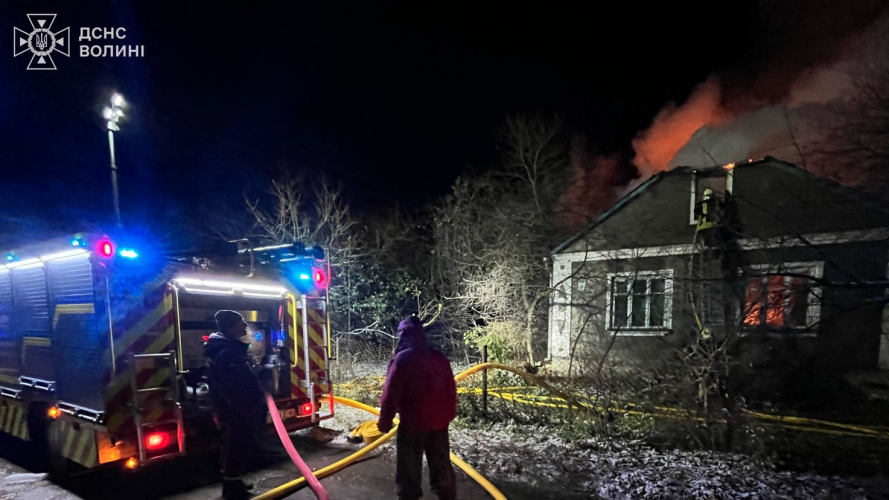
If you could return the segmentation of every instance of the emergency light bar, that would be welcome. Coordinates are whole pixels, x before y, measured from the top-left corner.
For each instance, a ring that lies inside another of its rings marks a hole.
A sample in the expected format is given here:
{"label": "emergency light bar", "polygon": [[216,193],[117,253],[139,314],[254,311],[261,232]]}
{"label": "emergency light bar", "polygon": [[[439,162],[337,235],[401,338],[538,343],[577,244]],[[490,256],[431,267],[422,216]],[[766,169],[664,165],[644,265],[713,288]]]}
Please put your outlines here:
{"label": "emergency light bar", "polygon": [[322,261],[325,257],[325,252],[320,246],[311,246],[307,247],[300,243],[287,243],[262,246],[253,248],[249,247],[243,247],[238,249],[238,254],[243,254],[250,253],[262,255],[272,261],[283,262],[308,259]]}
{"label": "emergency light bar", "polygon": [[7,265],[0,265],[0,270],[7,269],[37,267],[46,262],[85,256],[92,254],[109,259],[117,255],[123,258],[132,260],[141,256],[135,248],[121,248],[118,252],[114,242],[105,235],[96,242],[92,251],[87,249],[88,244],[81,234],[77,234],[69,240],[71,246],[76,248],[22,260],[14,250],[6,254]]}

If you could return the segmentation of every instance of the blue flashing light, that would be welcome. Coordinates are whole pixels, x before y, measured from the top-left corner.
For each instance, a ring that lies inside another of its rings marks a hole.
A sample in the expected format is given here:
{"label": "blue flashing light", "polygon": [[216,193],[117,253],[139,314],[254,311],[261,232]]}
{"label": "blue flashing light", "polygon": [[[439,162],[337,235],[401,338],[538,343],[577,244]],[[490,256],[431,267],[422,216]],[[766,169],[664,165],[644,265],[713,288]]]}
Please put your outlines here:
{"label": "blue flashing light", "polygon": [[130,259],[134,259],[139,257],[139,255],[137,251],[133,249],[128,248],[124,248],[119,251],[119,255],[122,257]]}
{"label": "blue flashing light", "polygon": [[300,272],[302,273],[299,273],[298,278],[303,281],[307,281],[311,279],[311,277],[308,273],[304,272]]}
{"label": "blue flashing light", "polygon": [[78,239],[72,239],[71,242],[71,246],[76,247],[80,247],[84,246],[84,242],[82,240]]}
{"label": "blue flashing light", "polygon": [[15,255],[11,254],[7,254],[6,256],[6,260],[11,262],[17,260],[17,258]]}
{"label": "blue flashing light", "polygon": [[263,337],[263,335],[261,331],[257,331],[254,335],[254,338],[256,342],[261,342]]}

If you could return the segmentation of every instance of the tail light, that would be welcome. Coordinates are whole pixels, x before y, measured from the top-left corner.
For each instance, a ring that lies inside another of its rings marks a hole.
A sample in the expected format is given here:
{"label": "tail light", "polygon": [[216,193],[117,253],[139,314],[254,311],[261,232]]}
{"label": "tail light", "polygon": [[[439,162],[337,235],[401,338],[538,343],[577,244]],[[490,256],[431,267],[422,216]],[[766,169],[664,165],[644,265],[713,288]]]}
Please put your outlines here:
{"label": "tail light", "polygon": [[114,245],[109,239],[103,239],[98,242],[96,246],[99,254],[103,257],[108,258],[112,257],[114,253]]}
{"label": "tail light", "polygon": [[300,407],[300,415],[304,416],[308,415],[312,415],[314,412],[313,404],[310,402],[309,402],[302,404]]}
{"label": "tail light", "polygon": [[145,438],[145,446],[147,450],[154,451],[161,450],[169,446],[171,442],[171,437],[169,433],[161,431],[159,432],[155,432],[148,434]]}
{"label": "tail light", "polygon": [[316,287],[320,289],[326,289],[328,285],[328,277],[323,269],[317,268],[312,268],[312,278],[314,282]]}
{"label": "tail light", "polygon": [[179,429],[177,424],[168,425],[164,425],[146,428],[142,440],[142,445],[145,451],[146,458],[154,458],[180,451]]}

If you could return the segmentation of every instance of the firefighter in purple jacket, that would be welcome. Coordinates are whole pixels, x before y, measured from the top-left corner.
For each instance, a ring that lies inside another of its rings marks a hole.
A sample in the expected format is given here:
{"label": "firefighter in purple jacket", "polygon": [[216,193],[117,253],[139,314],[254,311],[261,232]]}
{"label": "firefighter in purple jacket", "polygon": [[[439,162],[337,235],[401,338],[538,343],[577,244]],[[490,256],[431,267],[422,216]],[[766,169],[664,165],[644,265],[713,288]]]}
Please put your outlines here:
{"label": "firefighter in purple jacket", "polygon": [[400,420],[397,438],[396,494],[400,500],[412,500],[421,498],[422,460],[424,453],[429,466],[432,490],[440,500],[454,500],[456,496],[455,474],[449,459],[449,423],[456,417],[456,386],[448,359],[442,354],[429,346],[419,319],[415,317],[408,317],[399,324],[397,346],[395,355],[389,364],[381,401],[381,410],[378,426],[382,432],[388,432],[393,427],[393,418],[398,412]]}

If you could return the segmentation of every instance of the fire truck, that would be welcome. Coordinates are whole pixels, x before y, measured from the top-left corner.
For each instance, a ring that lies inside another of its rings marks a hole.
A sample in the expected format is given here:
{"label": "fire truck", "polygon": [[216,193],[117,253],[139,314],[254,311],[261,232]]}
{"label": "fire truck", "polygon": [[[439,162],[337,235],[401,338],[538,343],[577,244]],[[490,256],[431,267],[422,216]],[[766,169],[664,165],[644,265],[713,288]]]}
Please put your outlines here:
{"label": "fire truck", "polygon": [[258,247],[243,242],[232,249],[228,267],[215,264],[226,259],[173,258],[154,248],[137,248],[113,236],[80,234],[10,251],[0,269],[0,432],[46,447],[53,470],[74,471],[113,465],[133,469],[218,447],[219,438],[210,404],[203,344],[215,329],[214,314],[223,308],[240,312],[248,323],[248,353],[266,390],[274,395],[280,415],[289,431],[307,427],[334,416],[328,367],[330,348],[327,296],[329,268],[322,249],[293,244]]}

